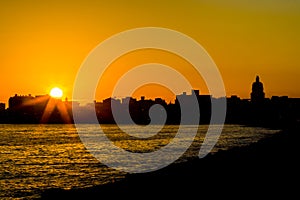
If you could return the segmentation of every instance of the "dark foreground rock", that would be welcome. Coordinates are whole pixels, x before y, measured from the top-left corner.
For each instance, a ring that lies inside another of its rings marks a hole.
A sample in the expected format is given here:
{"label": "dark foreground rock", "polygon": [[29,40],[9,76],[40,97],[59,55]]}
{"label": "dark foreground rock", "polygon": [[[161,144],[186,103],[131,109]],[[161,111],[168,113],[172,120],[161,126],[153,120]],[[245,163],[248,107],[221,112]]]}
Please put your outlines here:
{"label": "dark foreground rock", "polygon": [[215,199],[216,197],[245,199],[250,198],[260,199],[265,198],[269,199],[274,197],[287,199],[299,197],[299,169],[300,171],[299,141],[300,127],[295,127],[284,131],[246,147],[240,148],[236,148],[213,155],[209,155],[202,159],[196,158],[188,162],[179,164],[173,164],[161,170],[149,173],[141,174],[130,174],[123,180],[108,184],[85,189],[75,189],[66,191],[58,189],[54,189],[46,191],[42,194],[42,199],[105,199],[109,198],[136,199],[145,199],[177,198],[181,197],[185,199],[196,198],[209,198]]}

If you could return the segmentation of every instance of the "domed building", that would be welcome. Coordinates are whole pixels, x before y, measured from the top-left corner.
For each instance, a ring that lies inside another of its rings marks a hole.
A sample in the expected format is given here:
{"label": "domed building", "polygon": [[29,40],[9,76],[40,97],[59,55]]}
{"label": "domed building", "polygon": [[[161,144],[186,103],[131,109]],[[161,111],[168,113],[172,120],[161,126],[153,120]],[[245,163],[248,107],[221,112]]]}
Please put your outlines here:
{"label": "domed building", "polygon": [[264,88],[263,89],[263,84],[260,80],[259,76],[256,76],[256,81],[252,84],[251,101],[251,102],[256,103],[262,103],[264,101],[265,97]]}

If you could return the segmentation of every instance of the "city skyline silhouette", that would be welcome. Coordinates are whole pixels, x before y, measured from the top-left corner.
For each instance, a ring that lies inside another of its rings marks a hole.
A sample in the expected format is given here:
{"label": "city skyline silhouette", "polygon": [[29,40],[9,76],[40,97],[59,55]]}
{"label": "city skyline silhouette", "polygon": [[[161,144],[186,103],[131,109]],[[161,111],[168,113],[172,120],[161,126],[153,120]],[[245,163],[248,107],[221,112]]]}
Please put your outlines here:
{"label": "city skyline silhouette", "polygon": [[[267,126],[287,126],[289,124],[300,120],[300,98],[290,98],[287,96],[273,96],[270,98],[265,98],[264,87],[258,74],[252,84],[252,88],[249,94],[250,99],[242,99],[235,95],[228,97],[215,98],[210,95],[204,94],[200,94],[200,91],[192,89],[190,94],[184,93],[176,95],[175,103],[167,102],[163,98],[147,99],[143,95],[139,100],[131,97],[126,97],[119,99],[110,97],[101,101],[95,101],[84,106],[82,106],[77,102],[70,101],[66,98],[65,100],[55,98],[48,95],[43,95],[35,96],[29,95],[21,96],[16,94],[10,98],[7,110],[4,104],[0,104],[0,123],[74,123],[72,113],[72,109],[76,109],[81,113],[83,117],[79,118],[81,123],[91,123],[90,117],[95,109],[97,117],[99,123],[110,124],[116,123],[112,113],[112,107],[122,116],[125,116],[125,111],[129,109],[130,114],[134,122],[138,124],[148,124],[152,121],[149,115],[149,110],[153,105],[158,104],[162,106],[167,112],[166,124],[180,124],[180,105],[178,98],[182,99],[185,104],[189,105],[190,99],[194,94],[197,98],[200,111],[200,119],[199,124],[206,124],[210,123],[211,111],[211,102],[218,102],[221,98],[226,98],[227,104],[226,123],[232,123],[247,124]],[[130,122],[125,118],[118,121],[125,124]]]}
{"label": "city skyline silhouette", "polygon": [[263,198],[270,199],[277,198],[292,199],[298,196],[299,169],[300,103],[300,1],[272,0],[250,1],[231,0],[223,1],[213,0],[165,1],[118,0],[110,1],[84,0],[79,1],[69,0],[59,1],[14,0],[0,2],[0,199],[42,199],[107,199],[176,199],[181,196],[188,199],[209,197],[227,199]]}

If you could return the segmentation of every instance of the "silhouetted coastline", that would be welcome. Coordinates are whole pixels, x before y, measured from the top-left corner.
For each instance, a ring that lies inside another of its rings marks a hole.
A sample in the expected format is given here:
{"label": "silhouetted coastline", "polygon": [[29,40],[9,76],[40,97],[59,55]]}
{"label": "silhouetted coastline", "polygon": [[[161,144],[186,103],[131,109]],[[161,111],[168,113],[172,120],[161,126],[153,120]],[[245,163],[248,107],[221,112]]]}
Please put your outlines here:
{"label": "silhouetted coastline", "polygon": [[[192,90],[190,95],[185,92],[177,96],[174,103],[166,103],[165,99],[157,98],[154,100],[150,99],[146,99],[142,96],[140,100],[130,97],[119,99],[110,98],[106,99],[101,102],[94,102],[81,107],[78,102],[75,102],[53,98],[48,95],[33,96],[29,95],[25,96],[15,95],[9,99],[9,106],[5,110],[5,104],[0,104],[0,123],[4,123],[21,124],[25,123],[29,124],[48,123],[74,123],[73,114],[74,109],[80,115],[75,123],[91,123],[112,124],[116,123],[112,113],[112,107],[121,117],[118,123],[126,124],[131,122],[126,117],[122,118],[128,111],[133,121],[138,124],[149,124],[151,120],[149,113],[150,108],[154,105],[159,105],[166,110],[167,115],[166,124],[181,124],[181,109],[179,101],[192,109],[194,105],[191,104],[191,99],[197,97],[200,114],[199,124],[209,124],[211,119],[211,108],[212,102],[217,103],[225,98],[227,103],[226,119],[224,123],[231,124],[243,124],[251,126],[259,126],[279,128],[289,127],[292,124],[300,120],[300,98],[289,98],[286,96],[273,96],[270,98],[265,98],[264,88],[257,75],[256,80],[252,85],[251,99],[241,99],[237,96],[215,98],[210,95],[202,95],[199,90]],[[90,118],[95,111],[98,121],[96,122]],[[188,121],[183,123],[189,123]]]}
{"label": "silhouetted coastline", "polygon": [[[262,85],[257,78],[253,85],[250,99],[244,99],[234,96],[227,98],[227,108],[226,123],[237,124],[282,129],[281,132],[245,147],[239,147],[209,155],[202,159],[196,157],[184,163],[174,163],[165,168],[154,172],[139,174],[128,174],[125,179],[103,185],[97,185],[87,188],[73,188],[69,190],[53,189],[42,191],[42,199],[75,199],[123,198],[139,199],[144,197],[151,198],[177,198],[183,196],[187,198],[215,197],[230,198],[242,198],[241,193],[246,197],[261,198],[267,198],[283,196],[286,198],[293,197],[297,194],[296,185],[299,175],[299,165],[298,146],[300,126],[300,99],[296,98],[280,97],[265,98]],[[1,123],[74,123],[72,117],[72,107],[77,104],[66,100],[52,99],[49,95],[36,96],[38,97],[16,95],[10,99],[10,106],[6,109],[1,106],[0,117]],[[80,109],[84,117],[82,123],[89,122],[89,114],[95,108],[99,123],[114,123],[111,113],[112,104],[122,110],[123,106],[129,107],[133,120],[140,125],[149,123],[148,109],[155,104],[159,104],[163,106],[171,117],[167,119],[167,123],[180,124],[180,109],[178,103],[168,104],[163,99],[148,100],[143,97],[139,100],[129,97],[122,101],[110,98],[100,102],[95,102],[85,107],[79,107],[73,109]],[[219,101],[208,95],[200,95],[197,90],[193,90],[198,100],[202,112],[199,124],[209,123],[210,117],[210,101]],[[187,98],[191,96],[184,93],[181,95]],[[27,99],[24,104],[23,99]]]}
{"label": "silhouetted coastline", "polygon": [[291,198],[298,194],[295,183],[299,181],[299,165],[298,146],[300,126],[299,119],[300,100],[286,97],[273,97],[270,99],[265,98],[262,85],[258,83],[259,77],[253,85],[251,96],[252,100],[244,100],[234,96],[227,98],[227,110],[226,123],[234,123],[245,124],[249,126],[262,126],[270,128],[281,128],[281,132],[245,147],[238,147],[225,151],[220,151],[215,154],[210,154],[201,159],[195,158],[183,163],[174,163],[165,168],[154,172],[139,174],[128,174],[125,179],[109,184],[82,189],[73,189],[69,190],[55,189],[45,191],[42,195],[42,199],[69,198],[83,198],[88,199],[103,198],[107,197],[112,198],[129,198],[139,199],[146,196],[151,199],[164,198],[176,198],[181,197],[185,199],[207,197],[215,198],[219,197],[226,198],[236,198],[240,199],[249,198],[272,198],[277,197]]}

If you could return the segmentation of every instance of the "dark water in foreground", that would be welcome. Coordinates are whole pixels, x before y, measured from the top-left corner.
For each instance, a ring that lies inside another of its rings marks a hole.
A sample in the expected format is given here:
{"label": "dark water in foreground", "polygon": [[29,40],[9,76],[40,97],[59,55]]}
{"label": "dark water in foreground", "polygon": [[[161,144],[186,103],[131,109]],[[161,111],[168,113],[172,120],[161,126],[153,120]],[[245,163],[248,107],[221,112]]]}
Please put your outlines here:
{"label": "dark water in foreground", "polygon": [[[0,125],[0,199],[27,199],[39,197],[41,192],[50,188],[60,188],[67,189],[88,187],[107,183],[115,180],[124,178],[125,173],[109,168],[102,164],[89,153],[81,142],[76,131],[75,125]],[[125,137],[115,125],[106,125],[102,127],[106,131],[107,135],[116,145],[128,150],[136,152],[142,152],[150,149],[155,150],[168,143],[176,133],[178,126],[169,125],[164,127],[159,135],[151,140],[138,140]],[[213,151],[224,150],[234,147],[248,145],[278,132],[277,130],[272,130],[261,128],[240,126],[238,125],[225,125],[221,136]],[[207,130],[207,126],[200,126],[197,137],[195,139],[194,148],[190,148],[178,162],[184,162],[189,158],[197,155],[199,149],[195,147],[202,145],[203,137]],[[186,131],[190,130],[191,126],[186,126]],[[164,160],[164,157],[158,159]],[[89,125],[85,125],[87,129]],[[132,130],[138,132],[138,130]]]}

